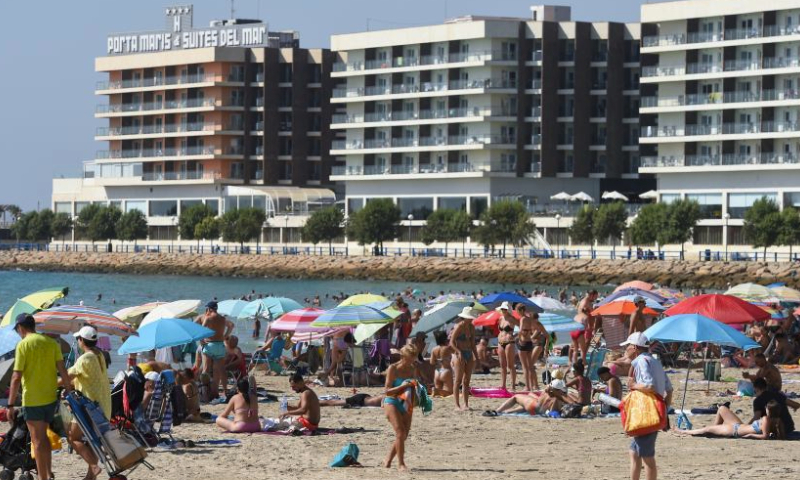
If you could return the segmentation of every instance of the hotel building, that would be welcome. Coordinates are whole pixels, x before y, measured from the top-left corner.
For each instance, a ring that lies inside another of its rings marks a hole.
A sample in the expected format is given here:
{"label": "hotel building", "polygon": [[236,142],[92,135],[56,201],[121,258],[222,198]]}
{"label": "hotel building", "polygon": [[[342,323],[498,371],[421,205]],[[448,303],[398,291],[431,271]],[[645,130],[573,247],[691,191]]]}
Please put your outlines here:
{"label": "hotel building", "polygon": [[92,160],[84,163],[81,178],[53,180],[53,210],[77,215],[88,203],[110,203],[125,211],[139,209],[147,215],[151,240],[177,239],[177,217],[184,208],[202,202],[221,213],[234,207],[264,207],[270,220],[263,241],[288,240],[302,223],[301,217],[319,206],[334,203],[335,197],[329,187],[331,137],[330,126],[333,54],[327,49],[302,49],[296,32],[269,32],[265,24],[249,20],[213,21],[208,28],[194,28],[192,6],[166,8],[168,31],[154,33],[113,35],[107,40],[108,55],[96,59],[95,69],[108,77],[97,85],[95,94],[107,100],[97,107],[95,117],[108,122],[96,132],[95,139],[108,145]]}
{"label": "hotel building", "polygon": [[[654,182],[638,178],[639,100],[639,24],[571,21],[569,7],[533,6],[531,19],[469,16],[432,26],[332,35],[331,47],[337,58],[333,66],[332,127],[336,134],[331,153],[337,160],[330,179],[345,183],[347,212],[357,211],[369,198],[390,197],[398,203],[406,226],[419,228],[429,213],[440,208],[463,208],[476,217],[496,199],[513,198],[524,202],[552,242],[557,232],[556,212],[565,217],[564,202],[552,202],[549,197],[562,191],[574,194],[583,191],[598,201],[602,192],[615,190],[632,196],[654,187]],[[564,229],[570,222],[561,220],[560,242],[567,244]],[[407,241],[410,228],[403,228],[401,242]]]}
{"label": "hotel building", "polygon": [[641,173],[656,174],[660,201],[667,202],[683,197],[698,200],[705,216],[695,231],[694,244],[747,244],[742,234],[743,215],[756,199],[767,196],[782,206],[800,206],[800,0],[775,0],[765,3],[742,0],[691,0],[644,4],[641,8],[642,33],[641,124]]}

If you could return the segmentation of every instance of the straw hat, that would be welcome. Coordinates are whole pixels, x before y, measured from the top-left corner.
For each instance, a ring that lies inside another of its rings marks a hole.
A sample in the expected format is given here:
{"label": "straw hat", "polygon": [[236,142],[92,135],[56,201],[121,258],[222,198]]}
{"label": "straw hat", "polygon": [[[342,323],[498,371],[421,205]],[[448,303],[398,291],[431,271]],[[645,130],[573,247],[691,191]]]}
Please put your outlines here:
{"label": "straw hat", "polygon": [[473,310],[470,306],[465,306],[462,310],[457,316],[461,318],[473,320],[477,318]]}
{"label": "straw hat", "polygon": [[511,309],[511,307],[508,301],[504,301],[496,310],[506,310],[510,311]]}

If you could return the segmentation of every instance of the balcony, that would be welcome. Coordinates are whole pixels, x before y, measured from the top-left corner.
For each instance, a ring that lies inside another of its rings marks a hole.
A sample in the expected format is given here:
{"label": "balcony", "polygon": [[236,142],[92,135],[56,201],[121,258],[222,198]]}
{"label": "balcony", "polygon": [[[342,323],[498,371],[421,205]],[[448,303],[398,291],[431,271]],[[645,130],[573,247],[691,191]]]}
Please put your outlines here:
{"label": "balcony", "polygon": [[541,145],[542,138],[542,134],[535,134],[531,136],[531,145],[537,146]]}
{"label": "balcony", "polygon": [[140,135],[148,135],[210,131],[214,131],[217,125],[213,123],[207,122],[205,123],[189,123],[157,125],[118,127],[101,127],[96,130],[96,136],[111,136],[109,137]]}
{"label": "balcony", "polygon": [[536,118],[541,118],[542,114],[542,108],[540,107],[532,107],[530,111],[529,112],[529,117]]}
{"label": "balcony", "polygon": [[540,174],[541,174],[541,170],[542,166],[541,162],[537,162],[535,161],[530,163],[529,169],[529,173]]}
{"label": "balcony", "polygon": [[195,146],[197,147],[174,148],[152,149],[137,149],[115,150],[97,151],[96,159],[116,159],[170,157],[199,156],[215,155],[215,150],[213,146]]}
{"label": "balcony", "polygon": [[642,68],[642,77],[656,77],[731,72],[743,72],[767,69],[795,68],[800,67],[800,58],[784,57],[770,57],[760,60],[732,60],[726,61],[722,64],[716,63],[694,63],[685,65],[667,66],[651,66]]}
{"label": "balcony", "polygon": [[641,168],[689,167],[722,166],[755,165],[796,165],[800,164],[800,156],[792,154],[763,153],[759,155],[746,155],[730,154],[724,155],[702,156],[695,155],[691,156],[677,156],[641,157]]}
{"label": "balcony", "polygon": [[337,124],[354,124],[380,122],[396,122],[422,120],[432,120],[458,118],[471,118],[488,116],[494,113],[490,108],[473,107],[467,108],[436,110],[406,111],[369,113],[362,115],[334,114],[332,118],[332,123]]}
{"label": "balcony", "polygon": [[213,107],[216,105],[216,99],[212,98],[196,98],[198,99],[177,100],[143,103],[112,104],[104,105],[98,105],[96,109],[96,114],[139,112],[165,110],[194,108]]}
{"label": "balcony", "polygon": [[721,32],[696,32],[688,34],[679,34],[655,36],[647,36],[642,39],[642,46],[647,47],[674,46],[690,44],[752,39],[758,38],[800,35],[800,26],[795,26],[783,27],[775,25],[760,28],[745,29],[732,29]]}
{"label": "balcony", "polygon": [[532,90],[540,90],[542,87],[542,80],[540,79],[533,79],[528,82],[528,83],[526,87],[527,89]]}
{"label": "balcony", "polygon": [[675,137],[694,136],[717,135],[736,135],[766,133],[796,132],[800,131],[800,123],[794,122],[764,122],[760,123],[734,123],[718,125],[687,125],[682,127],[672,126],[654,127],[656,126],[646,126],[641,129],[641,137],[647,138],[660,137]]}
{"label": "balcony", "polygon": [[163,77],[156,77],[145,79],[133,79],[118,81],[111,81],[97,82],[96,86],[96,90],[108,90],[164,86],[214,82],[219,81],[216,74],[198,74],[194,75],[190,75]]}
{"label": "balcony", "polygon": [[[477,89],[502,88],[509,88],[502,86],[503,82],[497,82],[490,79],[483,79],[481,80],[458,80],[440,83],[428,82],[417,84],[403,84],[380,86],[349,88],[338,88],[333,90],[333,98],[353,98],[386,95],[419,94],[442,92],[447,91]],[[501,86],[494,86],[499,83]]]}
{"label": "balcony", "polygon": [[516,171],[516,162],[499,162],[494,165],[463,163],[433,164],[407,165],[366,165],[336,166],[332,167],[332,176],[365,176],[388,175],[420,175],[454,173],[474,173],[485,172],[512,173]]}
{"label": "balcony", "polygon": [[[216,170],[190,171],[168,172],[144,172],[141,177],[143,181],[176,181],[199,180],[219,180],[225,178],[221,171]],[[229,176],[228,179],[241,179],[241,176]]]}
{"label": "balcony", "polygon": [[533,51],[531,57],[531,61],[536,62],[541,62],[543,59],[543,52],[540,50],[536,51]]}
{"label": "balcony", "polygon": [[494,144],[512,145],[516,144],[516,137],[512,136],[494,135],[477,135],[475,136],[423,137],[415,138],[375,139],[363,140],[353,140],[347,141],[339,140],[332,142],[331,150],[366,150],[400,148],[421,148],[459,146],[482,146]]}
{"label": "balcony", "polygon": [[333,64],[333,72],[357,72],[397,68],[405,68],[436,65],[443,65],[451,63],[468,63],[488,61],[516,61],[517,57],[516,52],[502,51],[484,51],[472,53],[453,53],[441,55],[430,55],[418,57],[400,57],[352,62],[348,63],[338,62]]}

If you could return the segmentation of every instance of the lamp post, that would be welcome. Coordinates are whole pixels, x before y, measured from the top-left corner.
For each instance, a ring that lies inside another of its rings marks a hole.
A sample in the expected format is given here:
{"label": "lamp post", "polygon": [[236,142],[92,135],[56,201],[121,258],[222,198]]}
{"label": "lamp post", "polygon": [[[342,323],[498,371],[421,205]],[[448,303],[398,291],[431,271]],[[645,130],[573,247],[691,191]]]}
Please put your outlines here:
{"label": "lamp post", "polygon": [[727,263],[728,259],[728,222],[730,218],[730,214],[726,212],[723,216],[724,224],[724,237],[723,239],[725,251],[725,260]]}
{"label": "lamp post", "polygon": [[409,214],[407,217],[408,223],[408,232],[409,252],[409,256],[413,255],[412,254],[412,237],[411,239],[412,231],[412,226],[411,222],[415,219],[414,218],[413,214]]}
{"label": "lamp post", "polygon": [[557,246],[557,259],[560,255],[560,223],[561,215],[556,213],[555,217],[557,224],[557,228],[555,233]]}
{"label": "lamp post", "polygon": [[173,253],[174,249],[174,243],[178,233],[176,229],[178,224],[178,218],[173,216],[172,221],[173,230],[170,235],[171,239],[171,246],[170,253]]}
{"label": "lamp post", "polygon": [[289,215],[285,213],[284,218],[285,222],[284,231],[284,242],[287,246],[288,244],[288,239],[289,241],[288,234],[288,227]]}

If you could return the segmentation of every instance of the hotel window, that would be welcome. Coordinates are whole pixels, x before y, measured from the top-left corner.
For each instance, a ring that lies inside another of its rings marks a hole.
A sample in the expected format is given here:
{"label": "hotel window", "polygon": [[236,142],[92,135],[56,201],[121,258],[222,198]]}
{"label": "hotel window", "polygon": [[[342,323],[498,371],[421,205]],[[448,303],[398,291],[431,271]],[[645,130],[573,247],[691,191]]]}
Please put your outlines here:
{"label": "hotel window", "polygon": [[216,215],[220,214],[219,213],[219,201],[217,200],[205,200],[205,205],[211,209],[214,213]]}
{"label": "hotel window", "polygon": [[730,217],[739,219],[744,218],[745,213],[753,204],[757,200],[764,198],[769,199],[777,203],[777,195],[774,193],[731,193],[729,196],[729,204],[728,213],[732,216]]}
{"label": "hotel window", "polygon": [[176,216],[177,214],[178,205],[177,200],[151,200],[149,203],[149,216],[153,217]]}
{"label": "hotel window", "polygon": [[401,213],[401,219],[406,219],[409,215],[413,215],[414,220],[425,220],[433,211],[433,198],[398,198],[397,203]]}
{"label": "hotel window", "polygon": [[75,215],[79,215],[82,210],[90,204],[90,202],[75,202]]}
{"label": "hotel window", "polygon": [[130,212],[134,210],[138,210],[144,214],[146,214],[147,210],[147,202],[143,200],[127,200],[125,203],[125,211],[126,213]]}
{"label": "hotel window", "polygon": [[698,202],[702,218],[707,219],[720,219],[722,216],[722,194],[718,193],[712,194],[702,194],[687,194],[687,200],[693,200]]}
{"label": "hotel window", "polygon": [[363,208],[364,204],[364,198],[347,198],[347,205],[348,213],[351,214],[359,211]]}
{"label": "hotel window", "polygon": [[439,197],[438,202],[438,210],[448,209],[452,210],[456,210],[467,211],[467,197]]}
{"label": "hotel window", "polygon": [[55,202],[54,207],[55,214],[56,213],[65,213],[71,215],[72,215],[72,206],[71,202]]}
{"label": "hotel window", "polygon": [[203,203],[202,200],[181,200],[180,203],[180,212],[182,213],[188,209],[189,208],[196,205],[200,205]]}
{"label": "hotel window", "polygon": [[484,196],[480,196],[478,197],[470,197],[469,203],[470,207],[470,215],[475,219],[479,218],[482,213],[488,208],[488,197]]}

